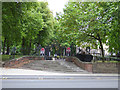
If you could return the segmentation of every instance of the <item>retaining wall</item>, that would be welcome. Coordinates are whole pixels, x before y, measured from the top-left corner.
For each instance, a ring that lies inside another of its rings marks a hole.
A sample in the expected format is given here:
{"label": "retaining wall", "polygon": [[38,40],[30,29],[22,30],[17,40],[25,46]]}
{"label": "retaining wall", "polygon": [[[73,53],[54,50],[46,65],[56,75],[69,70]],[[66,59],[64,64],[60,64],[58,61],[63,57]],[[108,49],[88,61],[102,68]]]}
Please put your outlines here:
{"label": "retaining wall", "polygon": [[67,57],[66,60],[67,61],[73,62],[78,66],[83,69],[89,72],[96,73],[118,73],[119,68],[120,64],[120,63],[115,63],[107,62],[109,63],[105,62],[83,62],[78,59],[79,58],[73,57]]}
{"label": "retaining wall", "polygon": [[3,66],[3,67],[14,68],[19,67],[23,65],[34,61],[35,60],[44,60],[44,57],[40,57],[30,56],[23,56],[25,57],[17,58],[18,59],[13,59],[4,63]]}

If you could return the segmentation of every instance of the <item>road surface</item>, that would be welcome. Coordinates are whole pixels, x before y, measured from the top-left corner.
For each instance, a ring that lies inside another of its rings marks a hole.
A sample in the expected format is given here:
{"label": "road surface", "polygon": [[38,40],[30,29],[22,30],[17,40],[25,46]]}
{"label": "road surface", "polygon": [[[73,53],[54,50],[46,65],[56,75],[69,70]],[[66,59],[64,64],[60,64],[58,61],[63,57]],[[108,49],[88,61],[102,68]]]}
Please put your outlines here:
{"label": "road surface", "polygon": [[19,69],[3,68],[2,71],[2,76],[0,77],[2,81],[2,88],[118,88],[118,77],[119,76],[110,74],[112,75],[107,74],[107,75],[98,74],[93,74],[84,70],[83,70],[75,65],[75,64],[71,62],[67,62],[63,60],[49,61],[51,60],[46,61],[42,60],[37,60],[33,62],[22,66],[23,67],[19,67]]}
{"label": "road surface", "polygon": [[79,76],[69,75],[71,76],[67,75],[66,76],[62,75],[56,75],[58,76],[54,75],[3,75],[2,78],[3,79],[2,82],[2,87],[5,88],[118,88],[118,77],[116,76],[81,76],[77,75]]}

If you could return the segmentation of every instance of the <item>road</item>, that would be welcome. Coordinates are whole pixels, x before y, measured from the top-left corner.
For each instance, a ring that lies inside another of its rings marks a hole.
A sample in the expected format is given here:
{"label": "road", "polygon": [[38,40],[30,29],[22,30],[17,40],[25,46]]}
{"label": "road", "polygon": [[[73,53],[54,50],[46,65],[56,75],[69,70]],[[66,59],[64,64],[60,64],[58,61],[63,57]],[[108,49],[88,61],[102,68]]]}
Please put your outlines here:
{"label": "road", "polygon": [[42,60],[37,60],[31,63],[27,64],[26,64],[21,67],[17,68],[6,68],[0,69],[2,72],[2,77],[0,77],[2,80],[2,88],[118,88],[118,77],[117,75],[107,74],[93,74],[82,69],[78,67],[73,63],[71,62],[67,62],[63,60],[49,61],[51,60],[46,61]]}
{"label": "road", "polygon": [[71,76],[67,75],[68,76],[60,75],[55,76],[57,75],[3,75],[2,78],[3,78],[2,83],[2,87],[5,88],[118,88],[118,77],[116,76],[81,76],[77,75],[79,76],[69,75]]}

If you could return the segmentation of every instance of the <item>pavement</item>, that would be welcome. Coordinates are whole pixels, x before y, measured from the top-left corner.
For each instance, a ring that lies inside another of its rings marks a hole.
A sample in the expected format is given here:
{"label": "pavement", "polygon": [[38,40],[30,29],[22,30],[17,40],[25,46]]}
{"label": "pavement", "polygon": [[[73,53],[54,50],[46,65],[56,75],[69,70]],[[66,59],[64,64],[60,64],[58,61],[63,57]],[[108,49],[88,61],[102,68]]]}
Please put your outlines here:
{"label": "pavement", "polygon": [[94,74],[86,71],[78,67],[73,63],[71,62],[67,62],[63,60],[57,60],[53,61],[49,60],[43,61],[45,60],[35,60],[34,62],[27,64],[23,65],[22,67],[16,68],[4,68],[0,67],[0,82],[2,86],[2,88],[38,88],[118,88],[118,74]]}
{"label": "pavement", "polygon": [[21,67],[18,68],[21,69],[25,69],[32,70],[36,70],[48,72],[59,73],[67,73],[72,74],[70,73],[75,74],[87,74],[91,72],[88,72],[75,65],[73,62],[68,62],[62,59],[60,60],[36,60],[33,62],[26,64],[25,64]]}
{"label": "pavement", "polygon": [[114,76],[118,77],[118,74],[95,74],[91,73],[87,74],[77,74],[73,73],[75,74],[71,73],[62,73],[50,72],[46,71],[32,70],[20,69],[6,68],[0,68],[0,76],[3,75],[1,76],[8,75],[58,75],[69,76],[67,75],[72,76]]}
{"label": "pavement", "polygon": [[118,76],[118,74],[94,74],[90,72],[88,72],[75,65],[74,63],[65,61],[63,60],[35,60],[34,62],[28,63],[22,66],[23,67],[15,68],[4,68],[0,67],[0,75],[68,75],[83,76]]}

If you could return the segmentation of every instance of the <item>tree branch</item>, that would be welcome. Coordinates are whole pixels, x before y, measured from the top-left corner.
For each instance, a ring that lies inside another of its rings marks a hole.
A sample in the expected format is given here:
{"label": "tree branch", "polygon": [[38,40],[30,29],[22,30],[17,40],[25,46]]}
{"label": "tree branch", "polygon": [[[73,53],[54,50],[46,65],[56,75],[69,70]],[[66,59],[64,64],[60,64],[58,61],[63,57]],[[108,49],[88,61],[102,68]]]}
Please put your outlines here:
{"label": "tree branch", "polygon": [[87,35],[97,40],[100,40],[98,38],[92,35],[88,34]]}

